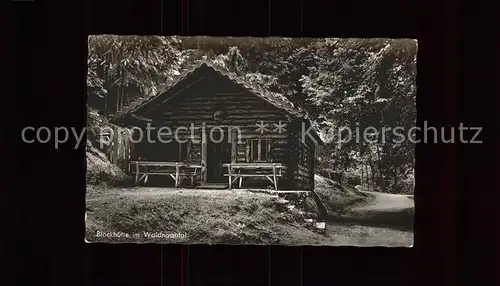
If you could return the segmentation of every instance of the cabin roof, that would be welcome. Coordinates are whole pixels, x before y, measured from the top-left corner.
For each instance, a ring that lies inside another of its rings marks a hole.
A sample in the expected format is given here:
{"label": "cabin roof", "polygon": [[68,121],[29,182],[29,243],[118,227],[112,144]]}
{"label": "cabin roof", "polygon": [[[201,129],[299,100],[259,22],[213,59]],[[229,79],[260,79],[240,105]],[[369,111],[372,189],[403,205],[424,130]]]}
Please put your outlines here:
{"label": "cabin roof", "polygon": [[[169,83],[163,87],[155,94],[138,100],[132,103],[122,111],[115,116],[114,120],[118,121],[123,118],[128,114],[132,114],[159,98],[179,83],[201,68],[209,68],[228,78],[253,94],[262,99],[268,102],[274,106],[285,111],[289,114],[297,118],[301,118],[311,123],[309,114],[302,108],[293,103],[285,96],[281,94],[262,89],[255,84],[248,80],[236,75],[225,68],[211,63],[205,60],[203,60],[191,66]],[[318,134],[314,132],[315,137],[322,142]]]}

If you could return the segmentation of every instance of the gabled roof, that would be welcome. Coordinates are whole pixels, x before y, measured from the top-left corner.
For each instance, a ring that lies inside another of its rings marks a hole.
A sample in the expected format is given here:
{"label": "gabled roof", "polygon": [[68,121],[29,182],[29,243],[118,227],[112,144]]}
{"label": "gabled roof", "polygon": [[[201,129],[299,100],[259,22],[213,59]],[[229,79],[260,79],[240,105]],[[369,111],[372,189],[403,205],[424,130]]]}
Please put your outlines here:
{"label": "gabled roof", "polygon": [[[248,80],[238,76],[223,67],[211,63],[205,60],[203,60],[195,64],[178,76],[154,95],[135,101],[115,116],[115,120],[119,120],[128,114],[132,114],[160,97],[167,92],[173,87],[188,77],[196,71],[202,68],[209,68],[222,75],[228,78],[234,82],[258,97],[259,97],[276,107],[285,111],[296,118],[301,118],[307,120],[310,124],[310,118],[307,112],[299,106],[296,105],[283,95],[275,92],[264,90]],[[315,134],[318,138],[321,142],[321,139]]]}

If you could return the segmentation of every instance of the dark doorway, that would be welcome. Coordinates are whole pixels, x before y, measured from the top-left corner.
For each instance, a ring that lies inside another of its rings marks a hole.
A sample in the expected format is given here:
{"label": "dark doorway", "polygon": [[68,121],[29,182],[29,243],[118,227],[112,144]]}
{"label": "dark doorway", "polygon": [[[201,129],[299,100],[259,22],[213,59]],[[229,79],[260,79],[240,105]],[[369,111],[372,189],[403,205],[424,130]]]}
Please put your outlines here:
{"label": "dark doorway", "polygon": [[224,178],[224,172],[223,163],[230,163],[231,145],[228,139],[228,134],[227,130],[221,130],[220,128],[216,128],[208,132],[207,149],[207,182],[212,183],[221,183],[226,182],[227,179]]}

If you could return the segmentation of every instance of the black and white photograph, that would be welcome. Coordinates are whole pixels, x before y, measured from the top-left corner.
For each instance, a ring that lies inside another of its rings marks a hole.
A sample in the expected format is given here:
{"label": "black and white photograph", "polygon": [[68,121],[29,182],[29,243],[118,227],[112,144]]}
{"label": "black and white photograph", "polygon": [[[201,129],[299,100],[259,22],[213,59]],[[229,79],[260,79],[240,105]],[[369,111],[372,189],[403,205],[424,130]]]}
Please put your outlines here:
{"label": "black and white photograph", "polygon": [[271,245],[364,246],[409,247],[413,245],[416,125],[416,83],[418,42],[413,39],[365,38],[290,38],[143,36],[92,35],[88,37],[86,176],[86,243],[117,243]]}

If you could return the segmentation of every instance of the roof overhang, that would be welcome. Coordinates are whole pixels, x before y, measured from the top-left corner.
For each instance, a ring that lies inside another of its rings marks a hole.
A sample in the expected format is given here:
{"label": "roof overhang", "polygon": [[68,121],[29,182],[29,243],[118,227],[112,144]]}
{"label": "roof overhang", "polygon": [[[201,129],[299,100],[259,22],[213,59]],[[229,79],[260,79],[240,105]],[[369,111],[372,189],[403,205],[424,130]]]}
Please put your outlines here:
{"label": "roof overhang", "polygon": [[[187,70],[156,94],[156,95],[145,98],[137,102],[132,104],[122,112],[119,113],[110,121],[123,124],[134,122],[139,125],[143,125],[154,121],[152,119],[139,115],[139,111],[149,105],[156,100],[165,97],[175,86],[201,68],[209,68],[232,81],[240,86],[244,89],[274,106],[286,112],[292,117],[306,121],[311,126],[313,126],[306,111],[292,103],[283,95],[260,90],[234,74],[206,61],[201,61],[201,62]],[[310,133],[320,145],[324,144],[314,127]],[[176,95],[169,95],[166,99],[162,99],[162,102],[167,100]]]}

